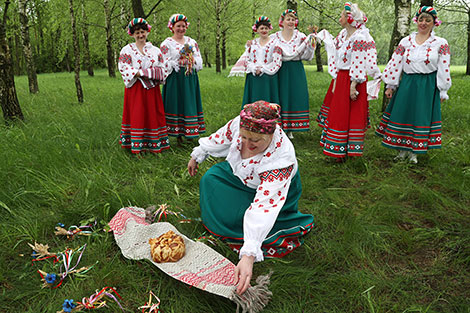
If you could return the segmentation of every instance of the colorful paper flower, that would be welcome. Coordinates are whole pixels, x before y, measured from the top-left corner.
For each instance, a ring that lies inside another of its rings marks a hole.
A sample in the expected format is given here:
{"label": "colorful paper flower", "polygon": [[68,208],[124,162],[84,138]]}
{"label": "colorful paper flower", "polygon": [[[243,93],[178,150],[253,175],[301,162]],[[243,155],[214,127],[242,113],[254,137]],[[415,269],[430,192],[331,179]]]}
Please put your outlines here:
{"label": "colorful paper flower", "polygon": [[45,278],[45,280],[48,284],[52,284],[56,281],[57,275],[52,273],[53,274],[48,273]]}
{"label": "colorful paper flower", "polygon": [[66,299],[62,305],[64,312],[68,312],[68,313],[72,311],[76,306],[73,299]]}

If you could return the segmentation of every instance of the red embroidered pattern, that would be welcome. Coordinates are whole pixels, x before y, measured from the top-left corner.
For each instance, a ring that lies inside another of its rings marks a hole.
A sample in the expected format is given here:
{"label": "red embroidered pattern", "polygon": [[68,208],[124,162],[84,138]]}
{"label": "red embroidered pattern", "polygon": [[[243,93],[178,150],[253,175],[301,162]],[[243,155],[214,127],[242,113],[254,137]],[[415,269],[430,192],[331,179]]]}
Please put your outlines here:
{"label": "red embroidered pattern", "polygon": [[164,44],[161,48],[161,50],[163,54],[167,54],[169,50],[169,48],[165,45]]}
{"label": "red embroidered pattern", "polygon": [[399,44],[395,50],[395,53],[399,55],[402,55],[403,56],[405,52],[405,49],[403,45]]}
{"label": "red embroidered pattern", "polygon": [[375,42],[371,41],[372,42],[363,41],[365,40],[359,40],[361,41],[356,40],[353,44],[352,51],[366,51],[370,49],[375,49]]}
{"label": "red embroidered pattern", "polygon": [[119,57],[119,62],[123,63],[132,64],[132,60],[131,55],[127,54],[121,54]]}
{"label": "red embroidered pattern", "polygon": [[443,44],[445,45],[441,45],[439,51],[437,52],[441,55],[451,54],[450,53],[450,49],[448,45],[449,44]]}
{"label": "red embroidered pattern", "polygon": [[285,168],[272,170],[264,172],[260,174],[261,184],[264,182],[272,182],[276,180],[282,181],[288,179],[291,175],[293,169],[293,165],[290,166]]}
{"label": "red embroidered pattern", "polygon": [[233,120],[231,120],[228,124],[227,128],[226,137],[229,141],[232,141],[232,132],[230,128],[231,126],[231,124]]}
{"label": "red embroidered pattern", "polygon": [[273,52],[273,54],[277,54],[275,53],[282,55],[282,50],[279,46],[275,46],[277,47],[274,47]]}

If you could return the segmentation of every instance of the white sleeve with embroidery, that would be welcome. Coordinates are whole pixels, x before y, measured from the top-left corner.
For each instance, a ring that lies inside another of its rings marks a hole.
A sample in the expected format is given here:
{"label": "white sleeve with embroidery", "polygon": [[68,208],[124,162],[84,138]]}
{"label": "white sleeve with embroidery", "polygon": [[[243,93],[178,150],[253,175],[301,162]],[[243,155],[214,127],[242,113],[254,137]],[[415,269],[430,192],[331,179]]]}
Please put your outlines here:
{"label": "white sleeve with embroidery", "polygon": [[403,70],[404,60],[405,48],[404,44],[407,38],[408,37],[404,37],[401,41],[395,50],[390,60],[384,70],[382,76],[382,81],[386,84],[386,88],[396,89],[399,84],[400,77]]}
{"label": "white sleeve with embroidery", "polygon": [[262,66],[261,71],[263,73],[269,75],[273,75],[277,73],[277,72],[280,68],[282,64],[282,50],[279,46],[275,46],[273,49],[272,54],[272,61],[269,63]]}
{"label": "white sleeve with embroidery", "polygon": [[247,46],[245,52],[247,56],[246,61],[246,72],[247,74],[252,73],[250,74],[256,75],[256,65],[253,61],[253,57],[251,49],[251,46],[248,47]]}
{"label": "white sleeve with embroidery", "polygon": [[194,66],[194,70],[195,68],[196,72],[200,71],[203,67],[203,61],[198,44],[197,43],[194,39],[191,39],[190,41],[193,46],[193,56],[195,61]]}
{"label": "white sleeve with embroidery", "polygon": [[337,75],[336,58],[336,50],[333,36],[326,30],[322,30],[317,34],[317,38],[323,42],[324,44],[325,49],[327,53],[328,61],[328,71],[331,76],[335,79]]}
{"label": "white sleeve with embroidery", "polygon": [[165,69],[163,61],[163,56],[161,52],[157,47],[153,47],[151,51],[150,51],[152,58],[153,61],[151,67],[144,69],[139,70],[139,72],[140,76],[150,78],[148,79],[154,80],[159,84],[163,82],[167,76],[165,72]]}
{"label": "white sleeve with embroidery", "polygon": [[310,35],[306,36],[303,34],[301,46],[302,45],[306,45],[305,46],[302,56],[301,54],[301,60],[309,61],[313,59],[314,55],[315,48],[314,41],[316,39],[312,38],[315,36],[312,34],[308,34]]}
{"label": "white sleeve with embroidery", "polygon": [[373,43],[373,42],[366,41],[362,36],[353,41],[351,55],[351,65],[349,73],[351,80],[355,81],[359,84],[366,81],[367,77],[367,70],[366,66],[368,61],[368,55],[370,47]]}
{"label": "white sleeve with embroidery", "polygon": [[178,57],[175,55],[179,54],[177,52],[167,40],[166,40],[161,43],[160,49],[162,53],[164,66],[165,78],[169,76],[173,71],[178,72],[179,70]]}
{"label": "white sleeve with embroidery", "polygon": [[137,74],[138,70],[133,67],[132,56],[132,52],[128,46],[126,46],[121,50],[118,63],[118,67],[119,71],[121,74],[126,88],[129,88],[133,86],[133,85],[137,80],[138,79],[134,76]]}
{"label": "white sleeve with embroidery", "polygon": [[443,41],[439,48],[438,54],[439,58],[438,57],[437,82],[437,86],[440,92],[440,98],[445,100],[449,99],[447,92],[450,88],[452,84],[451,82],[450,69],[450,50],[447,42],[444,38]]}
{"label": "white sleeve with embroidery", "polygon": [[258,187],[255,197],[249,208],[245,212],[243,224],[244,238],[244,243],[240,251],[240,259],[243,255],[254,256],[256,262],[263,261],[264,257],[261,248],[262,243],[270,232],[286,200],[292,178],[293,165],[282,169],[267,171],[260,174],[261,183]]}
{"label": "white sleeve with embroidery", "polygon": [[199,141],[199,146],[195,147],[191,153],[191,157],[198,163],[202,163],[206,159],[208,155],[215,157],[225,157],[228,155],[236,125],[235,124],[240,121],[235,118],[227,123],[227,124],[208,137],[200,138]]}

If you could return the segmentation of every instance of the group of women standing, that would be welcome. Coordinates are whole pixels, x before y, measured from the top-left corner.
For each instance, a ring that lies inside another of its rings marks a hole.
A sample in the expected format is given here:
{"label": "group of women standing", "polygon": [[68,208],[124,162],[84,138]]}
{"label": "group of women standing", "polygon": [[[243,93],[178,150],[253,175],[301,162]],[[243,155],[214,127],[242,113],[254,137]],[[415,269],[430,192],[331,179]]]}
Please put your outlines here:
{"label": "group of women standing", "polygon": [[[242,109],[239,115],[208,137],[199,139],[199,145],[194,148],[187,166],[190,176],[196,175],[200,164],[209,156],[226,158],[225,162],[217,163],[205,173],[200,182],[200,202],[202,221],[207,230],[228,243],[241,257],[236,269],[237,291],[240,295],[249,287],[254,261],[261,261],[266,257],[282,257],[301,245],[303,238],[313,227],[313,215],[299,213],[298,204],[302,188],[294,146],[290,140],[289,132],[309,130],[309,103],[306,76],[301,60],[311,60],[316,41],[323,41],[328,55],[328,69],[332,79],[317,119],[318,123],[323,129],[320,141],[324,154],[343,162],[347,156],[359,156],[363,155],[365,131],[370,127],[368,99],[376,97],[380,80],[386,83],[386,94],[391,100],[376,131],[385,147],[399,149],[398,159],[409,158],[410,162],[417,163],[416,154],[441,146],[441,118],[440,103],[448,98],[447,91],[451,87],[449,47],[445,39],[435,36],[432,27],[440,25],[435,8],[424,6],[419,9],[414,19],[418,26],[418,31],[402,39],[382,75],[377,65],[377,54],[375,43],[366,26],[367,18],[357,5],[346,2],[339,21],[343,28],[335,39],[325,30],[307,36],[296,29],[298,22],[296,11],[290,10],[283,12],[279,21],[281,31],[269,36],[272,26],[268,17],[260,16],[252,28],[260,37],[247,43],[243,65],[233,67],[232,72],[240,71],[247,74]],[[163,42],[160,50],[145,41],[150,27],[143,19],[134,19],[129,25],[129,32],[137,41],[122,49],[119,66],[126,86],[121,140],[123,147],[130,147],[134,153],[144,150],[159,152],[169,147],[167,135],[191,137],[197,136],[205,130],[196,71],[203,67],[196,41],[184,35],[189,24],[183,15],[173,15],[168,24],[174,35]],[[165,81],[162,102],[158,85]],[[368,86],[368,75],[375,80]],[[162,119],[164,105],[166,124]]]}
{"label": "group of women standing", "polygon": [[[136,154],[146,151],[158,153],[169,148],[169,141],[168,136],[176,136],[181,143],[184,138],[195,138],[205,131],[205,126],[197,72],[202,69],[202,60],[198,45],[195,41],[185,35],[189,23],[185,15],[175,14],[169,18],[168,28],[173,32],[173,36],[166,39],[159,49],[146,40],[151,28],[144,18],[133,18],[128,25],[128,34],[134,38],[135,42],[127,45],[121,50],[119,60],[119,70],[125,83],[124,104],[120,140],[121,146]],[[163,84],[163,99],[160,91],[160,84]]]}
{"label": "group of women standing", "polygon": [[357,5],[346,1],[339,21],[343,29],[334,40],[327,31],[320,32],[316,38],[324,41],[328,57],[329,72],[333,77],[316,122],[323,128],[320,142],[324,154],[335,158],[340,163],[348,156],[359,156],[363,154],[365,132],[370,126],[369,120],[368,99],[370,90],[366,84],[368,75],[377,81],[382,80],[386,85],[386,96],[391,99],[375,133],[382,138],[382,146],[399,150],[396,159],[402,160],[408,157],[411,163],[418,163],[417,154],[424,153],[429,149],[441,148],[441,112],[440,103],[448,98],[447,91],[451,87],[450,68],[450,52],[446,39],[435,36],[433,28],[441,23],[437,17],[437,12],[433,7],[423,6],[417,11],[413,20],[418,24],[418,31],[402,39],[382,75],[377,65],[377,53],[374,41],[365,25],[367,18]]}

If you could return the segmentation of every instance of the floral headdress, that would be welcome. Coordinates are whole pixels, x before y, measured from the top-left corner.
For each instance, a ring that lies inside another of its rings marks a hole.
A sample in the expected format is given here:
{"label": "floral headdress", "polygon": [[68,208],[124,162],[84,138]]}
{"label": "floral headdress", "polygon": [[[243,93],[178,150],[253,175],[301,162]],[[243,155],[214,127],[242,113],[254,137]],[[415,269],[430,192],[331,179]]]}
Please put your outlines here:
{"label": "floral headdress", "polygon": [[147,25],[147,31],[150,32],[152,27],[148,23],[145,19],[141,18],[133,18],[129,23],[127,29],[127,31],[129,35],[132,35],[131,31],[132,27],[138,24],[142,24]]}
{"label": "floral headdress", "polygon": [[350,2],[346,2],[344,5],[344,9],[347,15],[347,21],[350,25],[354,27],[359,28],[361,27],[361,25],[365,24],[368,20],[365,14],[362,10],[360,10],[357,4],[353,4]]}
{"label": "floral headdress", "polygon": [[177,22],[182,21],[186,22],[186,26],[189,27],[190,23],[189,23],[187,18],[185,15],[177,13],[178,14],[173,14],[169,19],[167,27],[173,32],[173,27]]}
{"label": "floral headdress", "polygon": [[420,7],[413,18],[413,22],[416,23],[417,23],[419,15],[423,14],[421,13],[426,13],[430,15],[434,18],[434,25],[437,26],[438,26],[443,22],[437,18],[437,12],[433,7],[429,6],[423,6],[421,7]]}
{"label": "floral headdress", "polygon": [[265,16],[260,16],[255,22],[253,26],[252,25],[252,30],[256,33],[260,22],[265,22],[269,24],[269,30],[272,30],[273,28],[269,18]]}
{"label": "floral headdress", "polygon": [[282,28],[283,28],[283,21],[286,15],[290,13],[291,14],[293,14],[296,18],[295,24],[295,28],[297,28],[299,20],[298,19],[296,11],[291,9],[286,9],[281,15],[279,19],[279,27]]}
{"label": "floral headdress", "polygon": [[275,131],[278,120],[280,116],[280,105],[273,103],[271,103],[261,100],[255,102],[250,104],[246,104],[240,114],[240,127],[252,132],[256,133],[265,134],[271,134]]}

